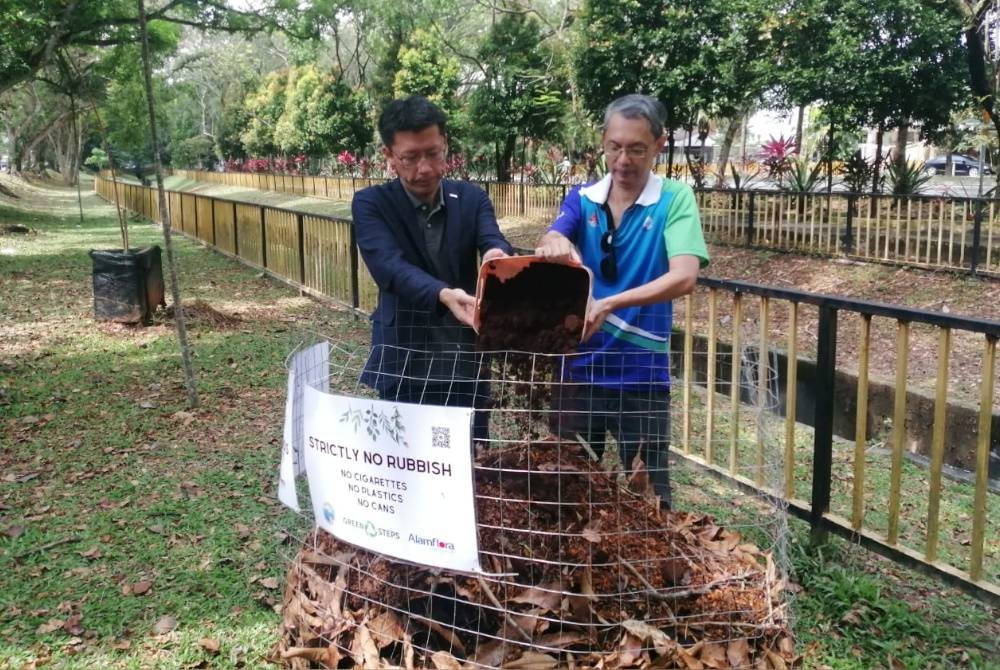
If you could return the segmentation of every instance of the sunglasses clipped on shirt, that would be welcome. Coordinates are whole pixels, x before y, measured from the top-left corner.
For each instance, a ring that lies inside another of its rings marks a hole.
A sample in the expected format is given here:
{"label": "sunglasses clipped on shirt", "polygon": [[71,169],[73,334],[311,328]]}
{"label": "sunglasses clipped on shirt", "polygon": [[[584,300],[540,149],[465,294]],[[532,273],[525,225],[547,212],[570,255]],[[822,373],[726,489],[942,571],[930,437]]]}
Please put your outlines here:
{"label": "sunglasses clipped on shirt", "polygon": [[611,228],[602,235],[600,242],[601,251],[605,254],[600,263],[599,268],[602,275],[607,281],[615,281],[617,278],[617,264],[614,243],[615,228]]}

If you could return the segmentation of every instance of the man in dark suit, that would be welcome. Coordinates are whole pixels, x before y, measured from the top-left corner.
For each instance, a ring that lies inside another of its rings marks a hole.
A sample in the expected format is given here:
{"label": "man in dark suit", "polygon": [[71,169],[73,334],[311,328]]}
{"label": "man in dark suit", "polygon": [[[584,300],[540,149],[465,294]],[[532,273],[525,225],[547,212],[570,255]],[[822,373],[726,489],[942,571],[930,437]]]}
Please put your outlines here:
{"label": "man in dark suit", "polygon": [[[500,232],[492,205],[483,189],[468,183],[444,179],[448,151],[445,113],[423,97],[413,96],[389,102],[377,122],[385,158],[399,178],[358,192],[352,202],[353,223],[360,252],[379,289],[378,304],[372,316],[372,347],[361,380],[376,389],[382,399],[427,404],[486,407],[489,393],[482,357],[475,352],[472,324],[475,306],[475,287],[478,273],[477,250],[484,261],[512,254],[512,248]],[[487,440],[487,415],[476,411],[474,426],[474,439]]]}

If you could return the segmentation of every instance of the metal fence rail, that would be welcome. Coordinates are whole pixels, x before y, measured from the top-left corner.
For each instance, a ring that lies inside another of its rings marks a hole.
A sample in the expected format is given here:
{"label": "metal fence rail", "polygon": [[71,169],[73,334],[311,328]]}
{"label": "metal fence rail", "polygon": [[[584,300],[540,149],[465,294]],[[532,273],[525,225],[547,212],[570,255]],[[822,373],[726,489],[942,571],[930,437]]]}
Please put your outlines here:
{"label": "metal fence rail", "polygon": [[[846,535],[896,559],[912,563],[983,597],[1000,600],[1000,508],[989,492],[990,452],[998,419],[993,414],[996,383],[996,349],[1000,323],[738,282],[701,278],[697,294],[677,303],[675,321],[684,330],[673,346],[682,383],[677,448],[681,454],[741,486],[760,488],[761,478],[736,475],[743,460],[761,457],[760,434],[741,422],[746,418],[739,392],[744,358],[767,356],[777,361],[775,379],[758,379],[760,394],[774,392],[781,400],[775,409],[785,450],[783,488],[773,492],[816,529]],[[350,220],[171,191],[167,200],[174,228],[302,289],[368,313],[374,308],[377,288],[359,260]],[[718,236],[780,238],[784,244],[833,245],[844,228],[825,225],[824,211],[836,208],[837,201],[827,194],[804,198],[793,226],[778,221],[801,203],[776,196],[702,192],[705,222]],[[143,216],[159,221],[154,189],[97,178],[94,186],[101,196]],[[940,248],[949,233],[962,240],[951,223],[954,211],[929,208],[923,222],[949,222],[949,227],[924,227],[919,245],[914,228],[911,249]],[[886,236],[848,207],[838,212],[865,249],[885,249]],[[933,352],[935,371],[916,371],[908,355],[913,345]],[[918,441],[909,428],[926,423],[924,461],[910,459]],[[951,399],[971,395],[971,410],[957,419]],[[752,226],[736,226],[726,212],[753,212]],[[838,363],[838,346],[851,342],[857,356]],[[729,449],[712,448],[723,429],[729,436]],[[841,439],[834,437],[845,421],[854,429]],[[786,340],[776,340],[774,324],[781,320]],[[944,474],[964,468],[967,482]],[[742,331],[748,321],[757,325],[753,338]],[[968,211],[985,215],[986,206],[975,202]],[[694,370],[695,350],[706,369]],[[871,203],[860,199],[852,205],[870,210]],[[846,418],[836,409],[846,405]],[[961,355],[962,365],[950,366]]]}

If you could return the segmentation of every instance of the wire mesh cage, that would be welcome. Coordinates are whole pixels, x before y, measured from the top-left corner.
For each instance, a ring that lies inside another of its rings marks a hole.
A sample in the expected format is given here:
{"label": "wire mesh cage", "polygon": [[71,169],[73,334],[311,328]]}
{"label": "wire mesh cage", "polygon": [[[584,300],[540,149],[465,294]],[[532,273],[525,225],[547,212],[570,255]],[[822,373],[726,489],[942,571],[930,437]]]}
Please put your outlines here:
{"label": "wire mesh cage", "polygon": [[[282,607],[283,629],[272,659],[292,668],[696,668],[780,668],[793,666],[796,659],[785,593],[785,512],[770,499],[719,486],[704,474],[714,463],[690,443],[725,445],[730,458],[722,467],[777,489],[782,470],[768,416],[779,402],[770,357],[759,355],[746,339],[734,355],[737,390],[709,386],[690,365],[683,381],[684,357],[702,359],[703,352],[677,352],[673,397],[635,390],[608,390],[569,380],[566,372],[582,355],[484,351],[459,345],[438,355],[386,346],[357,348],[317,339],[290,358],[290,395],[305,386],[363,401],[380,397],[424,407],[446,405],[474,407],[469,446],[479,569],[451,570],[367,549],[314,526],[316,512],[304,511]],[[728,432],[705,435],[704,407],[713,399],[732,399],[742,410],[739,420],[749,426],[731,452]],[[302,403],[292,404],[285,421],[292,426],[291,442],[302,440]],[[368,490],[393,488],[384,481]],[[450,518],[440,518],[440,528],[449,528]],[[392,370],[389,379],[371,371]]]}

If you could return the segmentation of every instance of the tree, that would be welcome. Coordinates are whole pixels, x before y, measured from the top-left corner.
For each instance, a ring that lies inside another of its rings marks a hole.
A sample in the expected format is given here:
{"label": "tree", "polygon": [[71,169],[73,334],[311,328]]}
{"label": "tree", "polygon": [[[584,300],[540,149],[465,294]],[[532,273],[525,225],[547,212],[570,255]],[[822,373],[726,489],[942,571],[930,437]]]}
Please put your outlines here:
{"label": "tree", "polygon": [[446,50],[444,43],[435,33],[422,29],[416,29],[399,51],[399,59],[400,69],[395,73],[393,94],[397,97],[408,95],[420,95],[426,97],[438,105],[451,117],[457,109],[456,91],[460,82],[459,76],[460,64],[457,58]]}
{"label": "tree", "polygon": [[323,86],[315,90],[306,101],[306,106],[309,132],[314,139],[314,153],[309,155],[331,155],[346,150],[359,155],[372,140],[372,127],[365,93],[361,90],[353,90],[335,73],[330,73],[326,79]]}
{"label": "tree", "polygon": [[707,77],[708,91],[700,103],[704,112],[711,118],[728,121],[719,149],[717,168],[719,175],[725,174],[733,141],[744,120],[763,100],[767,92],[775,87],[780,79],[776,65],[777,59],[771,32],[777,21],[777,8],[773,0],[733,0],[729,3],[712,5],[715,18],[707,21],[715,30],[715,36],[702,52],[705,70],[712,76]]}
{"label": "tree", "polygon": [[338,72],[321,73],[314,65],[290,69],[284,109],[275,126],[273,143],[284,154],[301,153],[314,159],[344,150],[359,152],[370,142],[371,130],[363,96],[351,90],[341,79]]}
{"label": "tree", "polygon": [[[975,103],[993,126],[997,138],[1000,138],[1000,112],[997,108],[997,96],[1000,83],[998,76],[1000,68],[1000,11],[992,0],[951,0],[961,17],[961,32],[964,38],[968,66],[969,82]],[[996,178],[1000,185],[1000,172]]]}
{"label": "tree", "polygon": [[626,93],[644,93],[657,98],[666,108],[666,126],[669,132],[669,153],[673,156],[674,140],[673,131],[693,122],[699,109],[705,109],[711,96],[713,73],[709,71],[703,52],[716,39],[713,32],[726,26],[712,26],[719,14],[712,6],[717,0],[680,0],[668,3],[640,0],[624,3],[613,0],[584,0],[578,24],[578,41],[574,50],[574,67],[585,106],[595,118],[599,118],[607,104]]}
{"label": "tree", "polygon": [[[947,122],[949,112],[960,93],[960,79],[955,68],[962,54],[955,36],[955,17],[942,2],[930,0],[792,0],[781,14],[775,33],[781,58],[779,62],[785,99],[795,105],[820,104],[829,123],[827,154],[830,160],[839,149],[833,140],[840,128],[871,126],[879,133],[896,127],[904,143],[910,122],[919,122],[928,134]],[[895,152],[897,160],[905,161],[905,144]],[[881,178],[876,171],[872,182],[877,184]]]}
{"label": "tree", "polygon": [[[11,0],[0,7],[0,92],[29,80],[41,69],[50,63],[57,52],[68,47],[110,47],[137,43],[139,19],[133,3],[126,0]],[[254,11],[238,11],[217,0],[168,0],[162,6],[148,13],[150,28],[149,38],[151,53],[159,52],[162,46],[157,40],[163,34],[152,27],[158,22],[194,26],[205,29],[232,32],[256,31],[277,27],[273,17],[282,15],[271,7],[260,6]],[[271,5],[282,5],[284,0],[275,0]]]}
{"label": "tree", "polygon": [[259,88],[249,94],[244,102],[249,118],[249,123],[240,136],[241,142],[249,154],[263,156],[276,154],[278,150],[274,134],[278,122],[284,110],[288,70],[269,73]]}
{"label": "tree", "polygon": [[[133,164],[133,169],[138,170],[142,164],[149,163],[152,159],[146,98],[142,76],[139,46],[130,44],[118,47],[114,57],[109,64],[106,97],[99,109],[106,129],[107,140],[113,152],[115,161]],[[167,88],[162,80],[154,79],[154,86],[158,99],[167,98]],[[157,106],[158,124],[162,127],[166,124],[163,106]]]}
{"label": "tree", "polygon": [[474,127],[473,132],[492,145],[497,176],[500,181],[509,180],[518,138],[522,139],[522,150],[527,139],[544,140],[559,136],[559,123],[566,110],[566,83],[560,80],[552,62],[553,54],[541,41],[540,25],[537,19],[524,13],[509,13],[503,15],[491,28],[478,52],[482,76],[471,96],[470,117]]}

